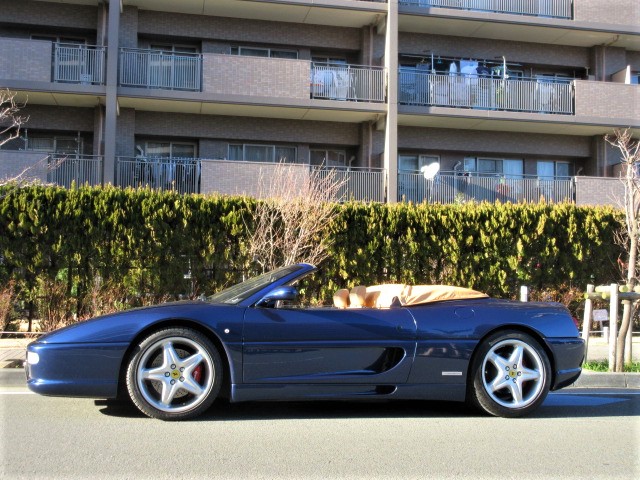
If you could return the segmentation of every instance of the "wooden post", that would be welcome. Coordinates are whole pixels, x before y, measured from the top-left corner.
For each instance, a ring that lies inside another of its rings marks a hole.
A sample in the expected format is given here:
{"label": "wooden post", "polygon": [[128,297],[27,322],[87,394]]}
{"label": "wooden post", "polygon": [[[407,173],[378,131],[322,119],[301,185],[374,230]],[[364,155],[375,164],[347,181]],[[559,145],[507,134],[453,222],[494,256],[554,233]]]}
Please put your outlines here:
{"label": "wooden post", "polygon": [[618,304],[619,301],[618,296],[618,284],[611,284],[610,289],[610,298],[609,343],[609,371],[614,372],[616,367],[615,363],[616,355],[617,334]]}
{"label": "wooden post", "polygon": [[[591,320],[593,309],[593,302],[589,296],[585,301],[584,316],[583,320],[582,337],[585,342],[585,348],[584,361],[588,360],[587,359],[588,345],[590,333]],[[587,294],[590,294],[594,292],[595,286],[591,284],[587,284]]]}

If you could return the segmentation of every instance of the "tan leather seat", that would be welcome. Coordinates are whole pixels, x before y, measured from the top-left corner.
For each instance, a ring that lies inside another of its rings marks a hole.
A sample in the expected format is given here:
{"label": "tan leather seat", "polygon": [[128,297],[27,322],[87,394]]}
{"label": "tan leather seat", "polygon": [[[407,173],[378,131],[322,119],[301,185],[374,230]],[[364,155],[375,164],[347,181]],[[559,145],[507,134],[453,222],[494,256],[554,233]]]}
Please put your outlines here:
{"label": "tan leather seat", "polygon": [[366,287],[362,286],[355,286],[351,291],[349,295],[349,303],[351,308],[361,308],[365,306],[366,302],[366,295],[367,291]]}
{"label": "tan leather seat", "polygon": [[334,306],[338,308],[347,308],[349,305],[349,301],[350,293],[348,289],[340,289],[334,293],[333,298]]}

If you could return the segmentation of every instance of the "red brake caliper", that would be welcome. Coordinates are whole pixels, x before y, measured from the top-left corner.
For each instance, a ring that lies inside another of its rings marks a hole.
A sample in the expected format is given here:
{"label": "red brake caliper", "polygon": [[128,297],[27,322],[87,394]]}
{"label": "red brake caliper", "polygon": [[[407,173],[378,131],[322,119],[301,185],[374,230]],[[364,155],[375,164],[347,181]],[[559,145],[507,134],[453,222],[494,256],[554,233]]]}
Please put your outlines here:
{"label": "red brake caliper", "polygon": [[203,367],[201,364],[197,366],[196,366],[192,373],[192,376],[196,383],[200,383],[202,375]]}

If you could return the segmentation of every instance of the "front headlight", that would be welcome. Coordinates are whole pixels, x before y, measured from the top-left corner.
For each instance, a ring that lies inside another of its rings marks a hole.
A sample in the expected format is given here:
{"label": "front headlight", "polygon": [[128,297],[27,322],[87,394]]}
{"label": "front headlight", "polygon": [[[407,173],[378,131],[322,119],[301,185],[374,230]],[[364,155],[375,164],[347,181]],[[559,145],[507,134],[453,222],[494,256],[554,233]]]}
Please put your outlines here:
{"label": "front headlight", "polygon": [[39,354],[35,352],[29,351],[27,353],[27,363],[30,365],[36,365],[39,361]]}

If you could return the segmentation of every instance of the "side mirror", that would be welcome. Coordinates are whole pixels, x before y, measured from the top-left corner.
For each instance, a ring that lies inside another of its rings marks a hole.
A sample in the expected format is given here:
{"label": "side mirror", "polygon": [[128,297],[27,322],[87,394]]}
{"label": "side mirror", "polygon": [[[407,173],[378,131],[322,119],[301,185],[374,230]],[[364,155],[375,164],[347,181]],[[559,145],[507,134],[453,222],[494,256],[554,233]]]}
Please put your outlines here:
{"label": "side mirror", "polygon": [[256,303],[256,307],[269,307],[275,305],[276,302],[281,301],[294,301],[298,299],[299,294],[298,290],[294,287],[290,286],[281,286],[271,291],[264,297]]}

